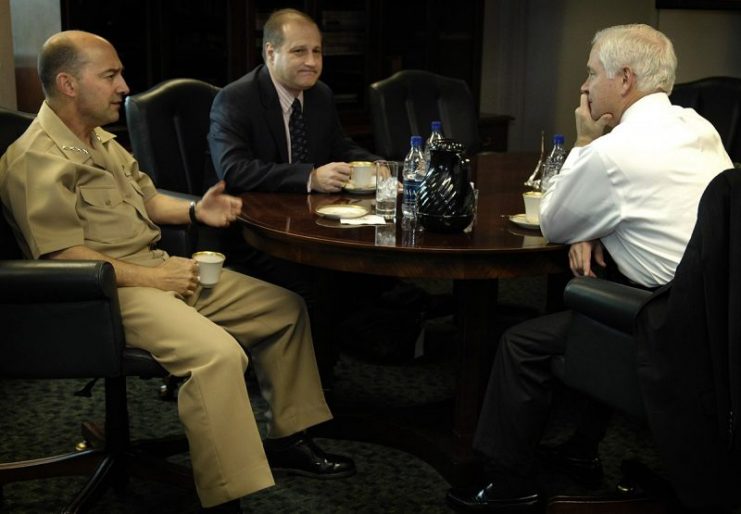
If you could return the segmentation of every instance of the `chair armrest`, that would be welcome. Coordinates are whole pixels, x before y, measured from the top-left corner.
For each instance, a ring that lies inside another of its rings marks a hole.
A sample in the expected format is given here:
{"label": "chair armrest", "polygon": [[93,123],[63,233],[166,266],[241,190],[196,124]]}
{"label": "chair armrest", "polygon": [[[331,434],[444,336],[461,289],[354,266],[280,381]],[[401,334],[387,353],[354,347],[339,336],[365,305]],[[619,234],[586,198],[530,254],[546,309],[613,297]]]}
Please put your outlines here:
{"label": "chair armrest", "polygon": [[641,307],[653,293],[649,291],[601,279],[584,277],[578,277],[570,281],[565,288],[564,295],[565,304],[571,309],[585,316],[610,327],[628,334],[633,334],[635,318]]}
{"label": "chair armrest", "polygon": [[124,342],[115,273],[111,264],[99,261],[42,260],[38,261],[0,261],[0,375],[24,378],[84,378],[117,376],[121,374],[121,358]]}
{"label": "chair armrest", "polygon": [[110,264],[100,261],[42,260],[9,260],[0,262],[0,303],[73,302],[117,298],[116,280],[113,268]]}
{"label": "chair armrest", "polygon": [[[197,246],[199,237],[199,232],[198,228],[188,224],[180,225],[164,225],[160,225],[161,235],[161,239],[158,246],[169,254],[174,256],[189,257],[193,254]],[[201,198],[190,194],[173,191],[165,189],[158,189],[158,192],[164,195],[189,201],[197,201]]]}
{"label": "chair armrest", "polygon": [[[190,257],[194,252],[202,250],[223,251],[222,247],[225,229],[208,226],[200,223],[195,225],[160,225],[161,233],[161,239],[158,246],[169,254],[184,257]],[[199,201],[200,197],[185,193],[181,193],[164,189],[157,189],[161,194],[190,201]]]}
{"label": "chair armrest", "polygon": [[159,188],[156,190],[161,194],[175,198],[177,198],[189,201],[198,201],[202,198],[188,193],[184,193],[165,189]]}
{"label": "chair armrest", "polygon": [[553,373],[568,385],[639,419],[645,418],[645,413],[637,373],[634,332],[634,321],[641,307],[653,294],[649,291],[595,278],[580,277],[571,280],[567,285],[564,294],[565,304],[575,312],[567,336],[565,355],[553,357],[552,367]]}
{"label": "chair armrest", "polygon": [[190,225],[160,225],[161,238],[157,246],[172,256],[189,257],[193,254],[197,246],[198,236],[198,229]]}

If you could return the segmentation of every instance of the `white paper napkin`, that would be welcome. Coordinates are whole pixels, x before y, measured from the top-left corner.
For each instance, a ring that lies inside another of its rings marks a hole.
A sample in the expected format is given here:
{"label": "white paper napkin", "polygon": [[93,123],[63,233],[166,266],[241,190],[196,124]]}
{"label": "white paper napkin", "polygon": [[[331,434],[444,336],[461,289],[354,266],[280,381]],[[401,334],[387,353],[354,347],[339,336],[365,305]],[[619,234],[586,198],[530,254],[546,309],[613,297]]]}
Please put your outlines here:
{"label": "white paper napkin", "polygon": [[369,214],[361,217],[342,219],[340,220],[341,224],[358,225],[382,225],[386,223],[385,219],[379,215]]}

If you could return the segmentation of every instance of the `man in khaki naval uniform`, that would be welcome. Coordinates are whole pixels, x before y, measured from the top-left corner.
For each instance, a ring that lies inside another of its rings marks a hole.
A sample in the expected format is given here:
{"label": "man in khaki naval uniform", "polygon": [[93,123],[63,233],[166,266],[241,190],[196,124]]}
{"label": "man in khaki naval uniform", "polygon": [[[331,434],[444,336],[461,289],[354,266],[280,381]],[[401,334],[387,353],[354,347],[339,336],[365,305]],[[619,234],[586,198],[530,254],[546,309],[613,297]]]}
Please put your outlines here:
{"label": "man in khaki naval uniform", "polygon": [[[179,413],[188,437],[197,491],[203,507],[239,512],[238,498],[274,484],[269,465],[305,475],[328,478],[353,475],[355,469],[351,459],[322,452],[303,431],[330,418],[318,375],[304,302],[292,292],[225,269],[218,284],[211,289],[200,289],[194,260],[170,256],[155,247],[161,235],[155,223],[181,224],[196,220],[213,226],[227,226],[241,210],[241,199],[224,194],[224,182],[215,185],[195,204],[159,194],[130,154],[99,126],[117,120],[123,98],[128,92],[117,53],[107,40],[86,32],[70,31],[56,34],[44,44],[39,59],[39,71],[46,99],[33,123],[0,160],[0,195],[4,212],[28,258],[108,260],[115,268],[126,340],[129,345],[149,351],[173,375],[188,377],[179,390]],[[248,362],[244,348],[249,348],[263,395],[270,404],[272,416],[264,452],[243,378]]]}

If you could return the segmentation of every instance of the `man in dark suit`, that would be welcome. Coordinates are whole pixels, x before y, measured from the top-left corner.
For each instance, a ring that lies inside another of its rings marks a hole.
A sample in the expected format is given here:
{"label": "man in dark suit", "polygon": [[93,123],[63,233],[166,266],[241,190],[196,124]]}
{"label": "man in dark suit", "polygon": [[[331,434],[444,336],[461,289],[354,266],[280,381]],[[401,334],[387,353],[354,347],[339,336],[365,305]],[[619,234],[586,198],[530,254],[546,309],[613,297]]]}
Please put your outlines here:
{"label": "man in dark suit", "polygon": [[[218,176],[226,181],[230,192],[235,193],[246,191],[338,192],[350,178],[349,160],[372,161],[381,158],[361,148],[345,135],[341,127],[330,88],[319,80],[322,70],[322,38],[316,23],[304,13],[291,9],[284,9],[271,14],[264,27],[263,54],[265,62],[238,80],[226,86],[216,97],[211,112],[211,126],[208,138],[213,162]],[[296,141],[292,141],[290,127],[294,101],[298,101],[298,116],[303,118],[305,141],[300,155],[296,154]]]}
{"label": "man in dark suit", "polygon": [[[322,70],[322,38],[318,26],[307,14],[291,9],[283,9],[273,13],[266,22],[263,31],[263,55],[266,65],[260,65],[246,75],[223,88],[215,98],[211,111],[211,124],[208,139],[216,174],[226,181],[228,191],[233,194],[249,191],[312,192],[327,193],[339,192],[349,179],[351,161],[373,161],[381,158],[363,149],[345,136],[340,124],[332,92],[328,86],[319,80]],[[317,305],[313,288],[315,269],[272,257],[247,246],[238,231],[232,230],[225,244],[229,265],[251,275],[299,293],[306,301],[312,320],[316,320]],[[326,340],[332,336],[317,329],[318,323],[313,323],[314,341],[323,349],[317,348],[317,357],[325,386],[331,378],[330,370],[336,359],[335,345]],[[384,287],[385,281],[374,280],[370,286],[361,285],[364,276],[354,276],[355,288]]]}

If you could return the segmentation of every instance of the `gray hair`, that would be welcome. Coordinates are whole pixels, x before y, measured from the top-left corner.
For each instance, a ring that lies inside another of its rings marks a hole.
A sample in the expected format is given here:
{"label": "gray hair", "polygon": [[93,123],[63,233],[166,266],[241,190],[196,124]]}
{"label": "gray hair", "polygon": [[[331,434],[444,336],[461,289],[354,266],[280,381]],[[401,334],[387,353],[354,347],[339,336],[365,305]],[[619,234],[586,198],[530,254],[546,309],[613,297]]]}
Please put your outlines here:
{"label": "gray hair", "polygon": [[597,32],[592,41],[592,45],[597,48],[598,56],[608,76],[612,78],[624,67],[629,67],[636,76],[636,82],[638,91],[645,93],[660,91],[670,94],[674,86],[677,65],[677,61],[672,42],[661,32],[645,24],[630,24],[610,27]]}
{"label": "gray hair", "polygon": [[265,47],[268,42],[272,44],[273,47],[278,48],[283,44],[284,40],[283,25],[291,21],[301,21],[315,26],[319,30],[315,21],[307,14],[299,10],[288,8],[284,8],[271,13],[263,28],[262,55],[265,60]]}

